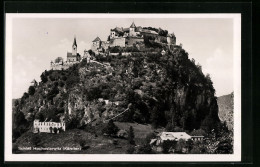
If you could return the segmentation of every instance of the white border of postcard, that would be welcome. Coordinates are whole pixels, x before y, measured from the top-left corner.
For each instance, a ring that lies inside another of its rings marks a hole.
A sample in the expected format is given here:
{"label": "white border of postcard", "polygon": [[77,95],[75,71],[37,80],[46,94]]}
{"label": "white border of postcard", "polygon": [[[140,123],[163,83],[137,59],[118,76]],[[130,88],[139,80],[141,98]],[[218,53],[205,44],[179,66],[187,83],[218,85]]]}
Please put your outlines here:
{"label": "white border of postcard", "polygon": [[[241,161],[241,14],[24,14],[8,13],[5,17],[5,69],[5,138],[4,153],[5,161],[102,161],[129,161],[127,162],[136,161],[157,161],[172,162],[176,161],[183,162],[202,162],[200,161],[209,162],[214,162],[234,161],[238,162]],[[12,154],[12,81],[12,20],[15,18],[229,18],[233,19],[233,30],[234,52],[233,58],[234,62],[234,114],[234,154],[150,154],[101,154]]]}

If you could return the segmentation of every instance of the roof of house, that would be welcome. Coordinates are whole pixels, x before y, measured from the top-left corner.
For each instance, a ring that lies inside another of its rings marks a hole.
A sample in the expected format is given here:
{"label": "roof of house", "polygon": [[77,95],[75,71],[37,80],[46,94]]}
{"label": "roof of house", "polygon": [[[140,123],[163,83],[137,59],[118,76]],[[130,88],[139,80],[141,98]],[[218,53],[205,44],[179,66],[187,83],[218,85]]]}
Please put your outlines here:
{"label": "roof of house", "polygon": [[131,28],[135,28],[136,27],[134,23],[135,22],[133,22],[130,27]]}
{"label": "roof of house", "polygon": [[162,140],[176,140],[176,141],[180,139],[182,139],[186,140],[191,139],[191,136],[189,135],[185,132],[163,132],[159,135]]}
{"label": "roof of house", "polygon": [[95,42],[100,41],[102,40],[98,37],[97,37],[91,42]]}

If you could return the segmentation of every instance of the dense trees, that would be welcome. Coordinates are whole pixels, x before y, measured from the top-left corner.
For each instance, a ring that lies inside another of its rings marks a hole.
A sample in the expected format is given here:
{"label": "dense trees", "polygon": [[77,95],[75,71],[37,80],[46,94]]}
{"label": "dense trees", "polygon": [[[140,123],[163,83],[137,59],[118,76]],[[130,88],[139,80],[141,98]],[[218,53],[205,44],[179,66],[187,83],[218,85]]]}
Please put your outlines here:
{"label": "dense trees", "polygon": [[[49,119],[55,121],[59,121],[62,115],[66,117],[66,125],[69,128],[79,128],[83,121],[84,111],[84,107],[88,105],[96,109],[93,115],[98,116],[102,119],[105,117],[111,117],[124,111],[131,104],[128,111],[115,119],[116,120],[141,123],[147,123],[152,124],[154,128],[162,127],[166,127],[167,131],[185,131],[190,132],[197,129],[205,130],[206,135],[217,127],[219,122],[217,112],[218,108],[216,100],[214,96],[215,91],[209,75],[205,76],[201,71],[201,67],[192,60],[188,60],[188,54],[184,49],[177,47],[170,49],[162,45],[151,48],[142,48],[134,46],[129,48],[122,48],[118,47],[110,48],[112,52],[134,51],[131,55],[125,56],[120,55],[103,57],[101,54],[95,57],[105,65],[97,63],[90,63],[82,62],[74,65],[68,69],[63,71],[46,71],[41,74],[41,84],[36,87],[30,87],[27,94],[25,92],[19,103],[14,106],[15,110],[19,109],[26,113],[31,108],[35,109],[32,113],[36,118],[42,120]],[[113,136],[118,129],[113,123],[109,122],[103,132]],[[152,36],[144,36],[147,45],[158,45],[152,42],[155,38]],[[163,36],[169,32],[157,29],[157,32]],[[106,100],[106,104],[99,105],[99,98]],[[69,107],[73,114],[69,116],[63,113],[68,113]],[[163,48],[167,53],[162,56],[160,52]],[[89,53],[94,55],[93,51],[89,50]],[[120,105],[114,105],[120,102]]]}
{"label": "dense trees", "polygon": [[41,81],[44,83],[46,83],[48,81],[48,77],[46,76],[48,76],[48,72],[46,71],[42,73],[40,77],[41,77]]}

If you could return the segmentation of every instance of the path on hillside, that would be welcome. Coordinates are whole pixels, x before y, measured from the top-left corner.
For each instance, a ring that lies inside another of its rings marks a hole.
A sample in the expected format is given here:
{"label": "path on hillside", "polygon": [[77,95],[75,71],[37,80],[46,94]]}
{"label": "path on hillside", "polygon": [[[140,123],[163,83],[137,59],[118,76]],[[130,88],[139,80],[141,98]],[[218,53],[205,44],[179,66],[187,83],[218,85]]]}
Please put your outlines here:
{"label": "path on hillside", "polygon": [[104,64],[94,60],[90,60],[90,62],[93,62],[99,64],[103,66],[109,66],[111,65]]}
{"label": "path on hillside", "polygon": [[128,107],[127,109],[113,117],[109,119],[104,121],[104,122],[108,122],[113,119],[121,115],[130,109]]}

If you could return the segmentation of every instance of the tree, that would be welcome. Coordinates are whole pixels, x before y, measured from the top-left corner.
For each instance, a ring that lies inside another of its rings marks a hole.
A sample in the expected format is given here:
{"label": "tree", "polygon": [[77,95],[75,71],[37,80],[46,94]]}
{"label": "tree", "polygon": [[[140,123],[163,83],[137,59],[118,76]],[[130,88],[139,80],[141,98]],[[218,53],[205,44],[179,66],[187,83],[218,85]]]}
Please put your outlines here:
{"label": "tree", "polygon": [[201,129],[205,130],[208,134],[209,133],[215,128],[215,122],[209,115],[202,121],[201,128]]}
{"label": "tree", "polygon": [[65,85],[63,81],[59,81],[59,86],[62,87]]}
{"label": "tree", "polygon": [[186,141],[183,139],[179,139],[177,143],[175,149],[176,147],[176,152],[181,153],[182,153],[182,151],[185,147],[186,149]]}
{"label": "tree", "polygon": [[170,132],[174,132],[174,125],[172,123],[168,122],[168,124],[166,126],[166,131]]}
{"label": "tree", "polygon": [[30,95],[26,92],[25,92],[22,97],[22,99],[27,99],[29,96]]}
{"label": "tree", "polygon": [[40,77],[41,77],[41,81],[44,83],[45,83],[49,80],[48,79],[45,72],[43,73],[42,73]]}
{"label": "tree", "polygon": [[133,154],[135,150],[135,147],[133,146],[129,146],[126,152],[126,153],[131,154]]}
{"label": "tree", "polygon": [[15,113],[14,116],[14,121],[15,125],[17,128],[23,125],[26,125],[27,121],[25,118],[25,114],[24,116],[23,112],[19,111]]}
{"label": "tree", "polygon": [[113,122],[113,120],[109,120],[109,121],[107,125],[102,131],[104,133],[109,134],[107,135],[112,136],[116,135],[119,130],[119,129]]}
{"label": "tree", "polygon": [[142,146],[138,149],[138,153],[141,154],[151,154],[152,153],[152,149],[150,145],[151,144],[146,144]]}
{"label": "tree", "polygon": [[167,140],[163,142],[162,145],[162,150],[163,148],[162,152],[165,153],[169,153],[169,151],[172,147],[173,149],[176,144],[176,141]]}
{"label": "tree", "polygon": [[44,121],[44,116],[42,112],[38,112],[37,114],[36,112],[35,119],[39,119],[40,122]]}
{"label": "tree", "polygon": [[204,130],[200,129],[196,130],[195,129],[189,134],[192,136],[206,136],[206,132]]}
{"label": "tree", "polygon": [[53,130],[55,134],[57,134],[57,130],[58,130],[55,126]]}
{"label": "tree", "polygon": [[58,57],[55,59],[55,63],[58,63],[63,61],[63,58],[62,57]]}
{"label": "tree", "polygon": [[135,136],[134,135],[134,131],[132,126],[130,126],[129,130],[129,134],[128,139],[129,143],[133,145],[135,144],[134,138]]}
{"label": "tree", "polygon": [[19,100],[15,100],[14,105],[16,108],[19,104]]}
{"label": "tree", "polygon": [[32,95],[30,96],[34,95],[35,91],[35,90],[34,86],[30,86],[28,90],[29,95]]}

